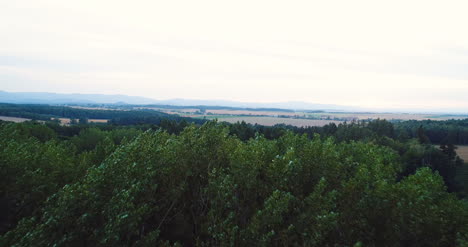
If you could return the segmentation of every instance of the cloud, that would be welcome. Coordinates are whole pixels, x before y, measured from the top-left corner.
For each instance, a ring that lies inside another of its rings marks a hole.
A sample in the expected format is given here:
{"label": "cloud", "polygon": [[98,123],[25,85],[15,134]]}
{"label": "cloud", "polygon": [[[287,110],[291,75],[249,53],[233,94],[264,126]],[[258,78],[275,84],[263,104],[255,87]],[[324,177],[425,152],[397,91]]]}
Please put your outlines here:
{"label": "cloud", "polygon": [[84,0],[74,3],[56,0],[6,1],[0,3],[0,31],[4,38],[0,39],[0,87],[5,90],[98,93],[122,93],[164,99],[173,98],[224,99],[250,101],[278,101],[299,100],[318,103],[375,106],[461,107],[468,105],[468,100],[462,95],[468,87],[468,33],[463,31],[468,20],[464,10],[468,7],[464,1],[393,1],[384,3],[375,1],[289,1],[239,1],[228,3],[221,1],[94,1]]}

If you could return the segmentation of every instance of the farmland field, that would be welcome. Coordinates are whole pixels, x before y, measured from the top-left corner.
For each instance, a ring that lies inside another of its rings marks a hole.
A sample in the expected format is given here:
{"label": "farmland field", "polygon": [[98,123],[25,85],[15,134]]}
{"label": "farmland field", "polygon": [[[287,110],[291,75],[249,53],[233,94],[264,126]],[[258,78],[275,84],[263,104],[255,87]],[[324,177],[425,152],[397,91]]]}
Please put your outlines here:
{"label": "farmland field", "polygon": [[[5,121],[13,122],[18,123],[29,121],[31,121],[31,119],[26,118],[14,117],[4,116],[0,116],[0,120]],[[89,119],[88,122],[91,123],[106,123],[109,121],[106,119]],[[71,121],[71,119],[69,118],[59,118],[61,124],[65,125],[69,125]],[[44,121],[40,121],[38,122],[42,122]]]}
{"label": "farmland field", "polygon": [[[332,112],[316,110],[317,111],[309,111],[301,110],[295,111],[291,110],[269,109],[236,108],[228,107],[224,108],[220,106],[210,109],[210,106],[185,106],[187,107],[169,106],[162,107],[156,106],[127,106],[114,106],[110,107],[102,106],[97,107],[81,106],[73,106],[73,108],[99,110],[122,110],[126,111],[133,110],[152,110],[174,115],[178,115],[183,117],[206,118],[210,119],[213,118],[239,117],[266,117],[295,118],[309,120],[343,121],[370,120],[381,119],[402,121],[411,120],[438,120],[440,121],[452,119],[463,119],[468,118],[468,115],[447,114],[413,113],[364,112]],[[272,122],[268,119],[263,119],[263,122]],[[322,121],[318,122],[322,125]],[[303,126],[301,122],[299,125]],[[291,121],[296,123],[297,121]]]}
{"label": "farmland field", "polygon": [[457,146],[457,150],[456,151],[459,156],[463,159],[466,161],[464,162],[468,162],[468,146]]}
{"label": "farmland field", "polygon": [[134,108],[139,110],[143,109],[160,111],[170,114],[178,114],[187,117],[219,117],[228,115],[238,117],[246,116],[267,117],[273,117],[284,116],[318,120],[328,120],[328,119],[340,121],[364,120],[375,119],[398,120],[437,120],[460,119],[468,118],[468,115],[451,115],[429,114],[403,113],[383,113],[361,112],[317,112],[295,111],[256,110],[250,109],[204,109],[202,114],[200,110],[205,107],[170,108],[148,107],[143,106]]}
{"label": "farmland field", "polygon": [[32,119],[22,118],[16,117],[0,116],[0,120],[5,121],[20,123],[21,122],[29,121]]}
{"label": "farmland field", "polygon": [[89,119],[88,122],[93,123],[106,123],[109,121],[106,119]]}
{"label": "farmland field", "polygon": [[462,119],[467,117],[465,116],[446,116],[434,114],[430,114],[396,113],[361,113],[320,113],[320,115],[329,115],[330,117],[351,118],[355,118],[360,120],[375,119],[398,120],[439,120],[458,119]]}
{"label": "farmland field", "polygon": [[292,116],[299,116],[299,114],[294,112],[285,112],[265,111],[261,111],[243,110],[206,110],[207,114],[208,113],[223,115],[262,115],[273,116],[277,115]]}
{"label": "farmland field", "polygon": [[466,162],[463,166],[457,168],[457,172],[456,177],[457,181],[462,185],[464,189],[462,193],[464,196],[468,196],[468,146],[458,146],[457,150],[456,151],[459,156]]}
{"label": "farmland field", "polygon": [[228,117],[220,118],[220,121],[226,121],[224,122],[234,123],[242,121],[252,124],[258,124],[268,126],[272,126],[278,124],[282,124],[291,125],[299,127],[314,126],[323,126],[330,123],[338,124],[343,122],[341,121],[325,120],[320,120],[298,119],[288,118],[266,117],[253,117],[247,116],[243,117],[239,116],[237,117]]}
{"label": "farmland field", "polygon": [[[88,119],[88,122],[91,123],[106,123],[109,121],[106,119]],[[69,118],[59,118],[61,124],[65,125],[69,125],[71,121],[71,119]]]}

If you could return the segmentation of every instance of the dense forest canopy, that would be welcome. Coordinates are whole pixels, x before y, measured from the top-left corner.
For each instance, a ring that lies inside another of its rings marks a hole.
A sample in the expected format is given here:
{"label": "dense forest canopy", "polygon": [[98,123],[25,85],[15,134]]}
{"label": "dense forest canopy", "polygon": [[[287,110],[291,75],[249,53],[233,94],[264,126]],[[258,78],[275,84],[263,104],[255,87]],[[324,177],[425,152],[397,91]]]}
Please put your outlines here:
{"label": "dense forest canopy", "polygon": [[468,145],[468,118],[463,120],[456,120],[436,121],[432,120],[416,121],[406,121],[396,124],[397,131],[402,135],[406,135],[408,137],[417,137],[418,133],[418,129],[421,127],[424,128],[425,133],[431,142],[439,144],[442,143],[449,143],[463,145]]}
{"label": "dense forest canopy", "polygon": [[384,120],[309,128],[296,128],[289,126],[267,127],[243,123],[231,124],[210,122],[197,126],[184,121],[164,120],[160,124],[128,125],[82,124],[63,126],[50,122],[44,124],[32,122],[0,124],[0,170],[2,178],[0,189],[0,245],[5,246],[174,246],[244,246],[248,245],[275,246],[293,245],[314,246],[466,246],[468,238],[468,209],[465,183],[456,179],[456,172],[463,164],[453,145],[446,144],[436,147],[426,141],[425,129],[419,127],[419,137],[398,136],[398,126]]}
{"label": "dense forest canopy", "polygon": [[90,109],[76,108],[68,106],[61,106],[26,104],[12,104],[0,103],[0,116],[7,116],[29,118],[35,120],[41,120],[48,121],[54,118],[68,118],[80,120],[85,123],[87,119],[104,119],[109,120],[110,123],[119,125],[148,124],[159,124],[163,120],[169,120],[180,121],[184,120],[196,123],[203,123],[205,120],[197,119],[191,119],[152,110],[121,110],[99,109]]}

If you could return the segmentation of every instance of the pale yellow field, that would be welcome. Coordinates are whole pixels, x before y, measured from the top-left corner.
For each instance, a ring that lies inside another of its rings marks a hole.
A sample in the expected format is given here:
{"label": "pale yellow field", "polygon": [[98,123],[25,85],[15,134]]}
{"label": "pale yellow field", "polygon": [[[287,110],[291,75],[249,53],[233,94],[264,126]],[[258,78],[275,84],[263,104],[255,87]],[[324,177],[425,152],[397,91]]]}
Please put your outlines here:
{"label": "pale yellow field", "polygon": [[[31,121],[31,119],[15,117],[4,116],[0,116],[0,120],[6,121],[19,123],[27,121]],[[109,121],[106,119],[89,119],[88,122],[93,123],[106,123]],[[65,125],[69,125],[71,121],[71,119],[69,118],[59,118],[61,124]],[[41,122],[45,122],[43,121],[38,121]]]}
{"label": "pale yellow field", "polygon": [[207,113],[211,113],[219,115],[260,115],[275,116],[279,115],[290,116],[299,116],[299,114],[292,112],[284,112],[264,111],[259,111],[239,110],[226,110],[220,109],[222,110],[206,110]]}
{"label": "pale yellow field", "polygon": [[464,162],[468,162],[468,146],[457,146],[457,150],[456,151],[459,156],[464,160],[466,161]]}
{"label": "pale yellow field", "polygon": [[342,123],[342,121],[324,120],[319,120],[299,119],[287,118],[265,117],[251,117],[247,116],[245,117],[232,117],[219,119],[220,122],[225,122],[234,123],[244,121],[251,124],[258,124],[268,126],[272,126],[276,124],[284,124],[291,125],[299,127],[314,126],[323,126],[332,122],[336,124]]}
{"label": "pale yellow field", "polygon": [[[205,115],[208,113],[215,115],[230,115],[234,116],[239,115],[266,116],[274,117],[282,115],[293,117],[311,117],[311,118],[324,120],[330,118],[337,118],[348,121],[357,120],[377,119],[398,120],[425,120],[429,119],[434,120],[463,119],[467,116],[442,116],[435,114],[422,114],[388,113],[360,113],[332,112],[308,113],[299,111],[295,112],[269,111],[236,110],[226,109],[207,109]],[[166,109],[154,107],[140,107],[134,109],[150,109],[171,114],[177,114],[190,117],[190,115],[200,110],[199,108],[169,109]]]}
{"label": "pale yellow field", "polygon": [[[317,113],[299,111],[295,112],[269,111],[262,111],[226,109],[207,109],[205,114],[194,114],[200,110],[200,107],[174,108],[163,108],[147,106],[143,106],[141,107],[137,107],[131,108],[134,110],[148,109],[162,112],[170,114],[175,114],[187,117],[201,117],[205,116],[210,117],[218,115],[221,117],[228,115],[235,117],[238,115],[248,115],[260,117],[264,116],[273,117],[281,116],[282,115],[292,117],[302,117],[311,118],[319,120],[334,119],[334,118],[347,121],[375,119],[398,120],[437,120],[460,119],[464,119],[468,117],[467,115],[461,116],[454,115],[452,116],[442,116],[439,114],[426,114],[404,113],[380,113],[358,112],[315,112]],[[100,110],[122,110],[129,111],[130,109],[117,109],[102,107],[91,107],[71,106],[74,108]]]}
{"label": "pale yellow field", "polygon": [[22,118],[16,117],[0,116],[0,120],[6,121],[19,123],[22,122],[29,121],[32,119]]}
{"label": "pale yellow field", "polygon": [[92,107],[76,106],[68,106],[71,108],[80,109],[95,110],[124,110],[122,109],[117,109],[102,107]]}
{"label": "pale yellow field", "polygon": [[352,118],[356,118],[360,120],[374,119],[399,120],[440,120],[459,119],[463,119],[467,117],[463,116],[455,116],[443,117],[439,117],[439,115],[429,114],[415,114],[393,113],[321,113],[321,115],[329,115],[332,117],[339,117],[346,118],[350,117]]}
{"label": "pale yellow field", "polygon": [[88,122],[93,123],[106,123],[109,121],[106,119],[89,119]]}
{"label": "pale yellow field", "polygon": [[[109,121],[105,119],[88,119],[88,122],[91,123],[106,123]],[[71,119],[69,118],[59,118],[61,124],[64,125],[69,125],[71,121]]]}

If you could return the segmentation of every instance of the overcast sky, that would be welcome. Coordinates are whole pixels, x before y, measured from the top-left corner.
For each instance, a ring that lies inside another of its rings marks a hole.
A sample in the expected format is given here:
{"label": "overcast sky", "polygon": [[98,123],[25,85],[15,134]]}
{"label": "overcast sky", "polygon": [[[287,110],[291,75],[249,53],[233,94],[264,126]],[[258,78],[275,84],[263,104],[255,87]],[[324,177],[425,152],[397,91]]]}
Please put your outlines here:
{"label": "overcast sky", "polygon": [[198,99],[220,99],[250,102],[273,102],[296,101],[369,107],[404,108],[468,108],[468,1],[414,1],[410,0],[398,1],[291,1],[239,1],[198,1],[82,0],[77,1],[57,0],[0,0],[0,90],[24,92],[93,93],[138,95],[159,99],[181,98]]}

